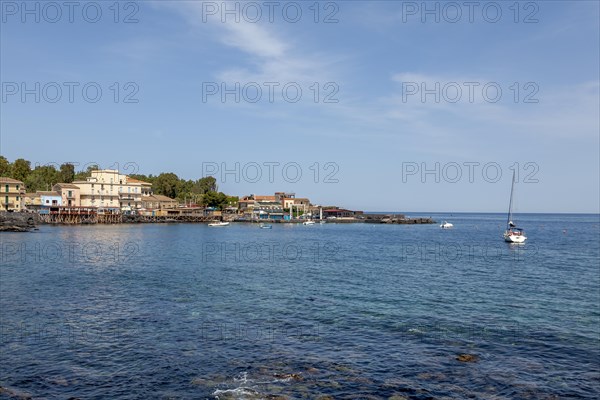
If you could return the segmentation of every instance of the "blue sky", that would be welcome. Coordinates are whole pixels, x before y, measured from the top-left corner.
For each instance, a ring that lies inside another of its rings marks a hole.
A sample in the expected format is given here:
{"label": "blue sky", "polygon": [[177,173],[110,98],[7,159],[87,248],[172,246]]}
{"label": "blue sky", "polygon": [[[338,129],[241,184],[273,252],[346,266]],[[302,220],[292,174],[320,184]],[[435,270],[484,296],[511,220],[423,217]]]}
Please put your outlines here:
{"label": "blue sky", "polygon": [[[2,2],[0,69],[2,85],[0,153],[11,161],[20,156],[38,164],[71,162],[96,163],[106,168],[134,163],[141,173],[174,172],[185,179],[197,179],[215,166],[239,171],[217,176],[220,190],[236,195],[292,191],[315,202],[371,211],[505,211],[513,168],[518,170],[517,210],[521,212],[599,212],[599,107],[599,2],[593,1],[509,2],[477,2],[470,11],[462,2],[427,2],[427,8],[440,14],[427,14],[422,2],[364,1],[273,3],[271,10],[265,2],[148,1],[119,3],[117,17],[113,1],[77,2],[70,22],[69,10],[62,5],[61,15],[43,2],[27,1],[31,14],[26,13],[22,2]],[[103,91],[97,102],[93,102],[97,86]],[[72,103],[68,95],[69,84],[74,89]],[[222,102],[221,88],[230,89]],[[440,171],[421,175],[423,168]],[[297,87],[303,92],[294,103]],[[225,6],[234,12],[221,15]],[[22,88],[32,91],[22,98]],[[88,98],[81,92],[87,83]],[[256,176],[257,164],[263,175]]]}

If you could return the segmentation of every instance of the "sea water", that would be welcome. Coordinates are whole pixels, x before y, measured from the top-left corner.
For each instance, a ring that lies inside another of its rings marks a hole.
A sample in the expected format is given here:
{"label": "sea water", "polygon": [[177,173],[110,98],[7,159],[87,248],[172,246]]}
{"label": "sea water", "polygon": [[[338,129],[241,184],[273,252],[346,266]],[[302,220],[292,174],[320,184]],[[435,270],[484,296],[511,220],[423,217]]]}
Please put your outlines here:
{"label": "sea water", "polygon": [[[160,224],[72,226],[42,226],[38,232],[1,234],[0,310],[0,397],[145,399],[308,398],[360,399],[521,398],[595,398],[600,392],[600,220],[598,215],[527,214],[515,216],[529,238],[524,245],[509,245],[502,240],[506,216],[499,214],[421,214],[439,221],[433,225],[349,224],[300,225],[275,223],[270,231],[249,223],[209,229],[205,224]],[[452,230],[438,228],[443,219],[455,224]]]}

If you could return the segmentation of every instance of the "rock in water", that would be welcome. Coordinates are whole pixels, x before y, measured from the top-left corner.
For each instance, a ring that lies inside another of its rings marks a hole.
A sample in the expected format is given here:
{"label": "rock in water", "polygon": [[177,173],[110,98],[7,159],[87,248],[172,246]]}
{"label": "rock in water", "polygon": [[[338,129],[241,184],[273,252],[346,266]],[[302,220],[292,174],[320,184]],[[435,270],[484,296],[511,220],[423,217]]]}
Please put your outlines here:
{"label": "rock in water", "polygon": [[457,360],[461,362],[474,362],[478,361],[478,357],[477,355],[467,354],[459,354],[456,359]]}
{"label": "rock in water", "polygon": [[26,232],[34,228],[37,216],[36,214],[28,213],[0,212],[0,231]]}

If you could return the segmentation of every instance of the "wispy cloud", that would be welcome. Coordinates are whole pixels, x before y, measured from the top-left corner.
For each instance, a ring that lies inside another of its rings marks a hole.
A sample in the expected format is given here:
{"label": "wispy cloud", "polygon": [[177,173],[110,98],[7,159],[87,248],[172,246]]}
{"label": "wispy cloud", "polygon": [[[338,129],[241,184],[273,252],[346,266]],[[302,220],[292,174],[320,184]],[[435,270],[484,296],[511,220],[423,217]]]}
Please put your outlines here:
{"label": "wispy cloud", "polygon": [[277,59],[285,56],[286,51],[290,47],[274,34],[264,27],[262,27],[255,23],[249,23],[241,20],[239,23],[231,22],[221,24],[228,33],[223,36],[223,43],[229,46],[235,47],[253,56],[268,59]]}
{"label": "wispy cloud", "polygon": [[235,65],[226,65],[214,72],[215,78],[228,82],[313,82],[327,80],[327,76],[336,60],[321,53],[304,48],[296,41],[285,36],[285,30],[276,24],[256,22],[250,22],[242,18],[237,21],[231,18],[223,22],[218,18],[203,18],[202,2],[183,2],[175,5],[186,14],[188,21],[196,25],[201,24],[213,33],[216,40],[229,48],[238,50],[246,56],[235,59]]}

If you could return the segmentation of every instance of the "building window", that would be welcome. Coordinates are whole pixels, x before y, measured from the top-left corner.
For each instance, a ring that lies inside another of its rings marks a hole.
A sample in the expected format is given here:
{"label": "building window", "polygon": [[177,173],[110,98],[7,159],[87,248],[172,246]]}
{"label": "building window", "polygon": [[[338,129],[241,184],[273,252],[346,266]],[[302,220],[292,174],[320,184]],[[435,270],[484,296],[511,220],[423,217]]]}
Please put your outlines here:
{"label": "building window", "polygon": [[16,189],[18,192],[19,188],[19,185],[16,185]]}
{"label": "building window", "polygon": [[68,197],[72,197],[72,191],[68,191]]}
{"label": "building window", "polygon": [[7,183],[5,186],[5,192],[8,193],[9,191],[9,186]]}

